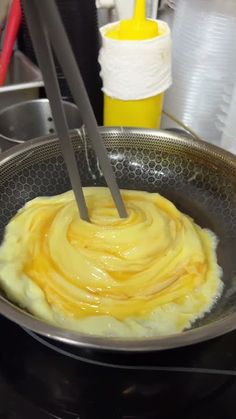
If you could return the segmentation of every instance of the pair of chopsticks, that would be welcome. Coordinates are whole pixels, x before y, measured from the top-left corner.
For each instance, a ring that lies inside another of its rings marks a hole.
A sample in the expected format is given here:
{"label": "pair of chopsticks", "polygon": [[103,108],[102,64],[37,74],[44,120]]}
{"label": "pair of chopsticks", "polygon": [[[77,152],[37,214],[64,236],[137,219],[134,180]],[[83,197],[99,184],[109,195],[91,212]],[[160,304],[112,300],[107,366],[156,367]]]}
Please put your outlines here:
{"label": "pair of chopsticks", "polygon": [[[5,29],[3,45],[0,58],[0,87],[4,84],[7,74],[13,50],[14,45],[17,37],[17,35],[21,22],[22,15],[21,12],[20,0],[12,0],[10,5]],[[2,6],[4,10],[8,6],[5,1]],[[1,9],[1,4],[0,7]]]}
{"label": "pair of chopsticks", "polygon": [[88,211],[83,193],[82,186],[72,143],[70,137],[66,118],[63,106],[61,100],[59,85],[57,80],[52,48],[63,71],[76,104],[79,108],[88,134],[91,140],[105,178],[118,211],[120,217],[127,217],[127,213],[104,145],[97,124],[86,90],[69,41],[56,5],[54,0],[22,0],[25,13],[37,59],[43,75],[47,94],[51,107],[57,133],[60,141],[63,154],[78,207],[81,218],[89,222]]}

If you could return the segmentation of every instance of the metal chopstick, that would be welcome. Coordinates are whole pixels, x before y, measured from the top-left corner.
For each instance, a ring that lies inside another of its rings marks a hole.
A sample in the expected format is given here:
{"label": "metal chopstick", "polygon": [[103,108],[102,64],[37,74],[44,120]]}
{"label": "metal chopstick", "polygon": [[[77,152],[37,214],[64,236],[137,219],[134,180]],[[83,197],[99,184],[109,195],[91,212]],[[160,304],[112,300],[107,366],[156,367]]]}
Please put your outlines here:
{"label": "metal chopstick", "polygon": [[32,40],[39,64],[41,68],[45,84],[47,95],[50,102],[52,113],[54,119],[57,132],[60,141],[63,154],[68,171],[71,183],[75,196],[79,210],[80,216],[83,220],[89,221],[88,211],[83,193],[82,186],[73,147],[70,136],[66,118],[62,102],[52,53],[50,44],[45,26],[40,17],[35,4],[34,0],[23,0],[24,8]]}
{"label": "metal chopstick", "polygon": [[[54,0],[42,0],[36,2],[41,19],[45,22],[51,40],[52,46],[66,78],[71,92],[77,105],[80,109],[85,126],[92,143],[108,186],[110,190],[120,217],[127,217],[127,214],[115,176],[102,139],[98,127],[85,87],[76,61],[69,41],[62,22],[61,18]],[[27,4],[26,0],[23,2]],[[29,3],[34,0],[30,0]]]}

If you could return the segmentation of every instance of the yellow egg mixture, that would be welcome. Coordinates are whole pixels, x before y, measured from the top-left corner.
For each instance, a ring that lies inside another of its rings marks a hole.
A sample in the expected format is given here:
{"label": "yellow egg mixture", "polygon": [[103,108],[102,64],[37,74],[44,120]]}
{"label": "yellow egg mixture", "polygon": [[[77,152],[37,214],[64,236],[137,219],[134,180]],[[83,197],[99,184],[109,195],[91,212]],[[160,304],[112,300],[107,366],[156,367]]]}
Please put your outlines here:
{"label": "yellow egg mixture", "polygon": [[0,284],[10,298],[35,315],[48,322],[67,328],[90,334],[110,336],[129,337],[158,336],[182,331],[212,307],[222,290],[221,271],[216,259],[216,238],[212,232],[201,228],[189,217],[182,213],[169,201],[157,193],[123,190],[122,194],[129,216],[125,219],[119,219],[108,188],[86,187],[84,191],[89,212],[91,224],[80,219],[72,191],[53,197],[41,197],[28,202],[7,225],[4,241],[0,248]]}

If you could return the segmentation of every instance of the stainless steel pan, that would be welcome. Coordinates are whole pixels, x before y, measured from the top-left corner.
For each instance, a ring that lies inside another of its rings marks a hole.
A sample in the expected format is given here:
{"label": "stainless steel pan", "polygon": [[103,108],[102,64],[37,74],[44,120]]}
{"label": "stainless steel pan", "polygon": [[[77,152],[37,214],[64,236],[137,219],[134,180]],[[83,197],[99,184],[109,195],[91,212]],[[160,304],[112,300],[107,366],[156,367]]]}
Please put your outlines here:
{"label": "stainless steel pan", "polygon": [[[203,227],[207,227],[214,231],[219,239],[218,260],[224,271],[223,279],[225,284],[224,293],[212,311],[193,325],[192,329],[179,334],[151,339],[140,339],[130,340],[94,337],[64,330],[45,323],[34,317],[13,304],[3,295],[0,296],[0,313],[22,326],[37,333],[68,344],[83,347],[121,351],[150,351],[183,346],[206,340],[225,333],[236,328],[236,157],[220,149],[206,143],[167,132],[132,129],[102,128],[101,132],[120,186],[124,188],[157,191],[170,199],[183,211],[191,216]],[[54,195],[68,190],[70,186],[68,177],[57,138],[46,137],[19,145],[2,154],[0,161],[0,194],[1,198],[0,217],[0,233],[3,238],[4,227],[9,220],[24,203],[38,195]],[[105,184],[94,154],[82,130],[72,134],[79,168],[84,186]]]}

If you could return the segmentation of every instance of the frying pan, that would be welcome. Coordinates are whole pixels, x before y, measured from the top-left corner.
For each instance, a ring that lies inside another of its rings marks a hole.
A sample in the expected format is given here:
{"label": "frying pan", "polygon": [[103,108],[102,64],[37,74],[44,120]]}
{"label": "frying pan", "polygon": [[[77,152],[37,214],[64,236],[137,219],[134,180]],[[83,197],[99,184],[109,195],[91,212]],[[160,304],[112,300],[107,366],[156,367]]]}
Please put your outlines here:
{"label": "frying pan", "polygon": [[[218,251],[218,261],[223,270],[224,292],[212,311],[193,324],[191,329],[178,334],[154,338],[130,339],[91,336],[66,330],[43,322],[10,302],[4,294],[0,294],[0,313],[23,327],[45,336],[70,345],[87,348],[118,351],[151,351],[184,346],[209,339],[223,334],[236,328],[236,157],[218,148],[207,143],[168,132],[136,129],[110,128],[101,128],[101,133],[109,154],[120,188],[146,190],[152,192],[158,192],[174,202],[180,210],[193,217],[198,224],[215,232],[219,240]],[[49,136],[15,146],[0,156],[0,194],[1,198],[0,217],[0,241],[3,237],[5,226],[13,215],[29,200],[40,195],[53,195],[64,192],[71,188],[57,137]],[[83,186],[106,185],[89,140],[83,130],[71,132]]]}

